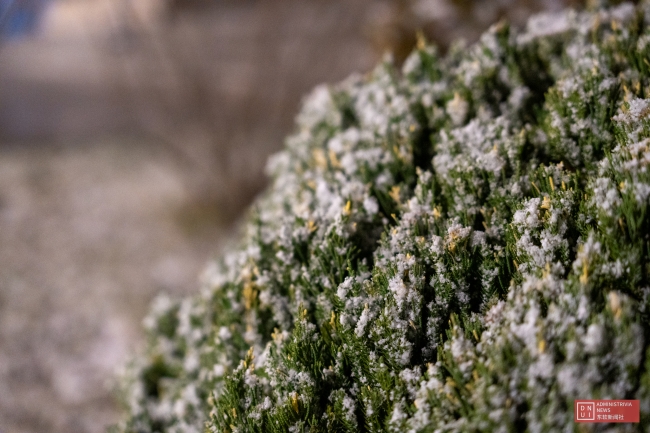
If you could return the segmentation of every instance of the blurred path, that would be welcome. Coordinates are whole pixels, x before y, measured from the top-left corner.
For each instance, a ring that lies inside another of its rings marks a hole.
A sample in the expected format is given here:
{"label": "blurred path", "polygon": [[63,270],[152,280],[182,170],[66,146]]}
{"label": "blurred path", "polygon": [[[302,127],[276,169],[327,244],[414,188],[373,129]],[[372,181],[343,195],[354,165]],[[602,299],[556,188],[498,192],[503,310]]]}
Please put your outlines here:
{"label": "blurred path", "polygon": [[116,366],[134,349],[133,343],[140,334],[139,322],[152,295],[160,289],[178,295],[196,290],[197,276],[212,251],[217,250],[222,233],[215,224],[190,230],[178,221],[178,212],[186,196],[181,173],[168,156],[149,144],[122,140],[103,142],[81,149],[49,148],[5,148],[0,155],[0,335],[0,426],[3,432],[99,432],[107,423],[115,421],[115,405],[110,397],[107,386]]}

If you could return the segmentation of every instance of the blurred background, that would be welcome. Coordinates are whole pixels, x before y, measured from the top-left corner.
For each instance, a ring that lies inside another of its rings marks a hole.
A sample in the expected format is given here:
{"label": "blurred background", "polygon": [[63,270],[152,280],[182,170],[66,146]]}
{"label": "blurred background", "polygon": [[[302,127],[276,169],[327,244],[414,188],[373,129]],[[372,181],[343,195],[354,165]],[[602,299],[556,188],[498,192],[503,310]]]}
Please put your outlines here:
{"label": "blurred background", "polygon": [[320,82],[337,82],[353,72],[367,72],[388,50],[401,60],[413,46],[417,29],[443,49],[459,36],[471,42],[492,23],[504,17],[521,27],[533,11],[556,10],[578,3],[564,0],[97,0],[0,0],[0,432],[100,432],[119,419],[119,410],[111,392],[115,370],[142,342],[141,321],[153,296],[162,291],[178,297],[196,291],[201,268],[236,236],[237,219],[266,182],[262,169],[269,154],[280,150],[304,94]]}

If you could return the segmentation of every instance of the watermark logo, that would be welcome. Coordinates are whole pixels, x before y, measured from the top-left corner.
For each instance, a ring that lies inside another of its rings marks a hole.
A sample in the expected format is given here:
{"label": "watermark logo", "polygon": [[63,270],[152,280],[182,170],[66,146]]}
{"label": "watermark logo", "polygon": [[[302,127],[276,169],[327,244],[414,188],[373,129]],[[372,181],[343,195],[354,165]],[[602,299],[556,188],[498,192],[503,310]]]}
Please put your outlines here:
{"label": "watermark logo", "polygon": [[595,402],[575,401],[575,421],[595,421]]}
{"label": "watermark logo", "polygon": [[574,421],[578,423],[638,423],[640,418],[640,409],[639,400],[575,400],[574,405]]}

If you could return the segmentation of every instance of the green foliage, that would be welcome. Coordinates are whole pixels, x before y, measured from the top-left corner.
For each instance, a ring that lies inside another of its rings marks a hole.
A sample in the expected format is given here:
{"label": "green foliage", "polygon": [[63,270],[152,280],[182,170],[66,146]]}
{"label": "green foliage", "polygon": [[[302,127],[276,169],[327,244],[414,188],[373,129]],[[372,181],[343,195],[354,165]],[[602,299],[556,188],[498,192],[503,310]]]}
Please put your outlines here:
{"label": "green foliage", "polygon": [[[650,7],[646,4],[533,18],[523,34],[499,23],[471,47],[455,46],[445,58],[421,41],[400,72],[387,60],[366,77],[353,77],[335,87],[319,86],[307,100],[285,150],[268,164],[274,182],[252,211],[241,245],[207,271],[201,293],[177,303],[160,297],[146,322],[150,337],[146,355],[136,358],[124,378],[129,417],[120,428],[126,432],[314,432],[573,431],[573,399],[640,399],[644,424],[650,422],[649,318],[650,270]],[[641,427],[629,423],[621,431],[640,431]]]}

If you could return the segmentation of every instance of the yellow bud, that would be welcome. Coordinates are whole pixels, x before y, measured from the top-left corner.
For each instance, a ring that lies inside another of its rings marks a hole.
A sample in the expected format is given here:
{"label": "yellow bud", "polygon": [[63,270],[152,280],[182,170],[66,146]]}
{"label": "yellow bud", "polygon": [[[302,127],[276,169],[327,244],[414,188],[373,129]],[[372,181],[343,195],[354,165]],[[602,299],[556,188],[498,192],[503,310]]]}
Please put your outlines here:
{"label": "yellow bud", "polygon": [[398,204],[400,204],[400,186],[398,185],[396,185],[392,187],[390,193],[389,191],[389,196]]}
{"label": "yellow bud", "polygon": [[583,265],[582,273],[579,279],[580,283],[584,285],[585,284],[587,283],[588,279],[588,265],[589,264],[585,263]]}
{"label": "yellow bud", "polygon": [[420,30],[416,32],[416,46],[418,50],[424,50],[426,46],[426,39],[422,30]]}
{"label": "yellow bud", "polygon": [[244,300],[244,305],[246,310],[250,310],[257,296],[257,290],[254,289],[254,284],[249,282],[245,284],[242,293]]}
{"label": "yellow bud", "polygon": [[298,394],[294,392],[291,395],[291,404],[295,412],[298,413],[299,411],[299,405]]}
{"label": "yellow bud", "polygon": [[539,189],[535,183],[536,182],[531,182],[532,186],[534,187],[538,194],[540,194],[540,190]]}
{"label": "yellow bud", "polygon": [[540,207],[543,209],[550,210],[551,206],[551,204],[550,200],[548,196],[545,196],[542,203]]}

